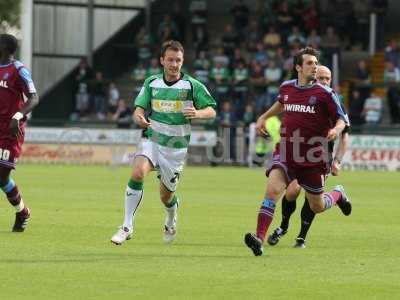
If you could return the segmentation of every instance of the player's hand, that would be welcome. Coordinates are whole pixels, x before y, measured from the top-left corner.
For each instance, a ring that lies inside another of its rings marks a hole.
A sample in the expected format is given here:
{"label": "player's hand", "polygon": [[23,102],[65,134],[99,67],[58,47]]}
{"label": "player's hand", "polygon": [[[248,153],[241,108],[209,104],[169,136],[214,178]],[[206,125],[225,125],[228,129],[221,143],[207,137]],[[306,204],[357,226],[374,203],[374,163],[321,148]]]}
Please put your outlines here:
{"label": "player's hand", "polygon": [[261,117],[257,119],[256,126],[256,130],[259,135],[264,136],[269,136],[268,132],[266,130],[265,123],[265,119]]}
{"label": "player's hand", "polygon": [[334,160],[331,167],[331,172],[333,176],[338,176],[341,169],[341,163],[336,160]]}
{"label": "player's hand", "polygon": [[182,110],[183,115],[188,119],[194,119],[199,117],[198,115],[198,111],[193,107],[187,107]]}
{"label": "player's hand", "polygon": [[331,141],[336,139],[337,135],[336,129],[334,128],[333,128],[329,130],[327,136],[328,141]]}
{"label": "player's hand", "polygon": [[147,128],[151,126],[151,123],[142,115],[138,115],[136,119],[136,123],[142,128]]}
{"label": "player's hand", "polygon": [[15,119],[11,119],[10,125],[9,128],[10,132],[13,136],[18,137],[22,135],[22,133],[21,129],[19,125],[19,121]]}

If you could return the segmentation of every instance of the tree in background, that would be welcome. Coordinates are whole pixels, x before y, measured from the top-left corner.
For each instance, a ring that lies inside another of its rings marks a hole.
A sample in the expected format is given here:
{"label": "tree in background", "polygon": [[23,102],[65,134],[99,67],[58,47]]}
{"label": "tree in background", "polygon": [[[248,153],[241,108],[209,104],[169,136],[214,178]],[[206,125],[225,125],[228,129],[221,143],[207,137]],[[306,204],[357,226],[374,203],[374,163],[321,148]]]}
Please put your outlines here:
{"label": "tree in background", "polygon": [[20,6],[21,0],[1,0],[0,3],[0,32],[5,32],[9,30],[10,28],[15,27],[19,27],[20,15]]}

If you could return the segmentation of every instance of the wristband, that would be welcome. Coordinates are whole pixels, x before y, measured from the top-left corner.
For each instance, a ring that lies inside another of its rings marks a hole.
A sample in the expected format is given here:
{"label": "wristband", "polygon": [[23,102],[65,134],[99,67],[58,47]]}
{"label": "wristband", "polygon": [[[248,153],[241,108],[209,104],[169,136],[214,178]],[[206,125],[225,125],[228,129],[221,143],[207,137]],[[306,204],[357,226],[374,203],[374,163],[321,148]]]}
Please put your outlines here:
{"label": "wristband", "polygon": [[20,121],[24,116],[21,112],[17,112],[13,115],[12,119],[17,119],[15,120]]}

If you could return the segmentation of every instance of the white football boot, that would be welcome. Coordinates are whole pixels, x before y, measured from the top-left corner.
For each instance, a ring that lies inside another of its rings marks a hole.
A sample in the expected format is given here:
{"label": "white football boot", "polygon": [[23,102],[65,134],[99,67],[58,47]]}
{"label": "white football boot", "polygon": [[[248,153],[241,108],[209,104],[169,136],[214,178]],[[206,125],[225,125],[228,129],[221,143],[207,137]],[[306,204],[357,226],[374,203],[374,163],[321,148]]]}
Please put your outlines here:
{"label": "white football boot", "polygon": [[130,239],[132,238],[133,230],[126,227],[121,226],[116,233],[112,236],[111,241],[113,243],[116,245],[122,245],[125,241]]}

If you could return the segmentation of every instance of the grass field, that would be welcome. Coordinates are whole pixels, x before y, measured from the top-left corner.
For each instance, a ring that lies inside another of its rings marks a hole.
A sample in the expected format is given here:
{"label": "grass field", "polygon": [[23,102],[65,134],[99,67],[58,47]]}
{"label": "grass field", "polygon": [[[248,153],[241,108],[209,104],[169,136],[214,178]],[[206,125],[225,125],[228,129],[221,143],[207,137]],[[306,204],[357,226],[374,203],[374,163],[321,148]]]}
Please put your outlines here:
{"label": "grass field", "polygon": [[[34,211],[27,232],[20,234],[10,233],[15,214],[3,197],[0,206],[0,299],[209,299],[394,299],[399,297],[400,275],[400,195],[399,191],[400,173],[343,173],[342,177],[329,179],[329,188],[340,181],[352,197],[353,213],[350,217],[343,217],[337,208],[317,217],[308,237],[306,249],[292,249],[299,227],[299,215],[303,199],[299,201],[289,232],[276,247],[266,247],[264,256],[256,257],[243,245],[244,232],[254,231],[257,211],[263,196],[265,180],[262,169],[228,168],[186,168],[179,189],[181,200],[177,241],[170,246],[162,243],[162,226],[164,212],[158,198],[158,187],[154,173],[145,181],[145,198],[137,217],[135,237],[122,246],[113,246],[109,239],[122,221],[124,189],[130,173],[128,168],[111,169],[107,167],[21,165],[13,176],[22,191],[25,200]],[[280,220],[280,204],[273,224],[274,228]]]}

